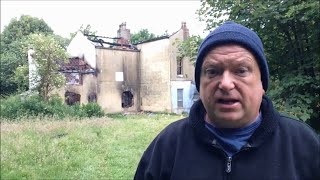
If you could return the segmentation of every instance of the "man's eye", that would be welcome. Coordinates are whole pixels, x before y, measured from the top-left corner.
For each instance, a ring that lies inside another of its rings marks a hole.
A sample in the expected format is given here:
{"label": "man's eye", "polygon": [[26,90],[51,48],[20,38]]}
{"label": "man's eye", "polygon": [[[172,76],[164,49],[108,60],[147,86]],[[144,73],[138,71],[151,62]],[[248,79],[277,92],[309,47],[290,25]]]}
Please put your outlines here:
{"label": "man's eye", "polygon": [[247,75],[245,74],[249,72],[248,68],[244,67],[242,67],[236,70],[236,72],[237,74],[242,75]]}
{"label": "man's eye", "polygon": [[206,69],[205,72],[207,75],[212,76],[217,75],[218,74],[218,70],[214,69]]}

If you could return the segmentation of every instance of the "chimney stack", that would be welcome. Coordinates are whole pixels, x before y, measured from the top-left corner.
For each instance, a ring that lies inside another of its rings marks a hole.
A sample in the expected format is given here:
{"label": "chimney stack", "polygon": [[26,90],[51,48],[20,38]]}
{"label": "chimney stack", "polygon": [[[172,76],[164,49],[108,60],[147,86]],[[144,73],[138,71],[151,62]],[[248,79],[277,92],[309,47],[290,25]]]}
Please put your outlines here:
{"label": "chimney stack", "polygon": [[190,37],[189,32],[189,30],[186,25],[186,22],[182,22],[181,24],[181,28],[183,31],[183,40],[185,40],[189,38]]}
{"label": "chimney stack", "polygon": [[123,22],[123,23],[119,25],[119,30],[117,32],[117,37],[119,37],[122,39],[119,39],[117,43],[125,44],[129,44],[131,37],[130,30],[126,28],[126,22]]}

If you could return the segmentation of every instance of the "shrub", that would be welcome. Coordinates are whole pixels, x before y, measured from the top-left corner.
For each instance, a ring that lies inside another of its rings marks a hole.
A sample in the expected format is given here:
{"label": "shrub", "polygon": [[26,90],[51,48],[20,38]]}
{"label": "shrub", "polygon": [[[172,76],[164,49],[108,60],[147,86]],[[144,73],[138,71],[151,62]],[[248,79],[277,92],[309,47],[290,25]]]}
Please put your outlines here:
{"label": "shrub", "polygon": [[104,113],[101,107],[96,103],[89,103],[81,106],[82,110],[84,113],[86,117],[100,117],[104,116]]}
{"label": "shrub", "polygon": [[41,97],[34,95],[27,96],[23,95],[12,95],[14,96],[9,96],[1,99],[1,111],[0,116],[1,118],[12,119],[16,119],[27,116],[51,115],[52,115],[52,113],[48,108],[48,107]]}
{"label": "shrub", "polygon": [[57,119],[62,119],[68,117],[74,118],[95,117],[101,117],[105,115],[101,107],[96,103],[91,103],[84,105],[80,105],[78,104],[70,106],[66,105],[63,101],[63,99],[58,96],[52,96],[47,102],[43,100],[44,99],[37,95],[14,95],[12,96],[5,97],[1,99],[1,109],[0,118],[5,119],[18,119],[23,117],[36,116],[46,116],[53,117]]}
{"label": "shrub", "polygon": [[22,99],[21,97],[21,109],[25,112],[27,116],[31,116],[46,115],[52,115],[52,114],[49,110],[46,104],[41,97],[36,95],[31,95],[33,96],[30,96],[25,99]]}
{"label": "shrub", "polygon": [[18,96],[11,96],[7,97],[1,98],[1,104],[0,102],[1,111],[0,116],[1,118],[14,119],[20,117],[22,117],[26,115],[26,113],[21,107],[21,98]]}

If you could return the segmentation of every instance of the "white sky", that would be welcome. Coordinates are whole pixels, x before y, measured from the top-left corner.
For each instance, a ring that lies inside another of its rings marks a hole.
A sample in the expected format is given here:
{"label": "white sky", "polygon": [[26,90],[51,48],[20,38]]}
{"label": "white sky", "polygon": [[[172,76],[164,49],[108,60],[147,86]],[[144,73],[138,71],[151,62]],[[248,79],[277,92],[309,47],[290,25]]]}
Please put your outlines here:
{"label": "white sky", "polygon": [[85,27],[89,23],[93,30],[97,31],[97,35],[116,37],[119,26],[122,22],[126,22],[126,26],[132,34],[142,29],[147,29],[152,33],[158,35],[162,35],[167,29],[170,34],[180,29],[182,20],[186,22],[189,29],[190,35],[199,35],[203,37],[209,32],[202,32],[205,28],[205,24],[198,21],[198,17],[195,13],[200,7],[200,0],[178,1],[101,1],[41,1],[15,1],[1,0],[1,33],[3,30],[4,26],[8,25],[11,19],[15,17],[19,18],[22,14],[31,16],[41,18],[54,30],[54,33],[69,38],[69,34],[78,30],[82,23]]}

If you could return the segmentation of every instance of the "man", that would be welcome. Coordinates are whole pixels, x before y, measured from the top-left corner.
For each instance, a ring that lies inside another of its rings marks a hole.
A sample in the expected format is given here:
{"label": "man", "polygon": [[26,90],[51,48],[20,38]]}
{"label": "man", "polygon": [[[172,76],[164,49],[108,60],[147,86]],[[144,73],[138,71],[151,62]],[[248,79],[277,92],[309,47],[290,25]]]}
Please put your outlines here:
{"label": "man", "polygon": [[248,180],[277,179],[281,180],[310,179],[320,179],[320,143],[319,136],[308,126],[304,123],[279,114],[273,107],[271,102],[265,94],[268,87],[269,71],[261,40],[256,33],[241,25],[233,22],[226,22],[208,35],[201,44],[198,53],[195,69],[195,80],[197,89],[200,94],[200,100],[193,105],[190,111],[189,117],[175,122],[166,127],[153,141],[144,153],[138,166],[135,176],[136,180],[149,179],[171,179],[176,180],[199,179],[231,179]]}

